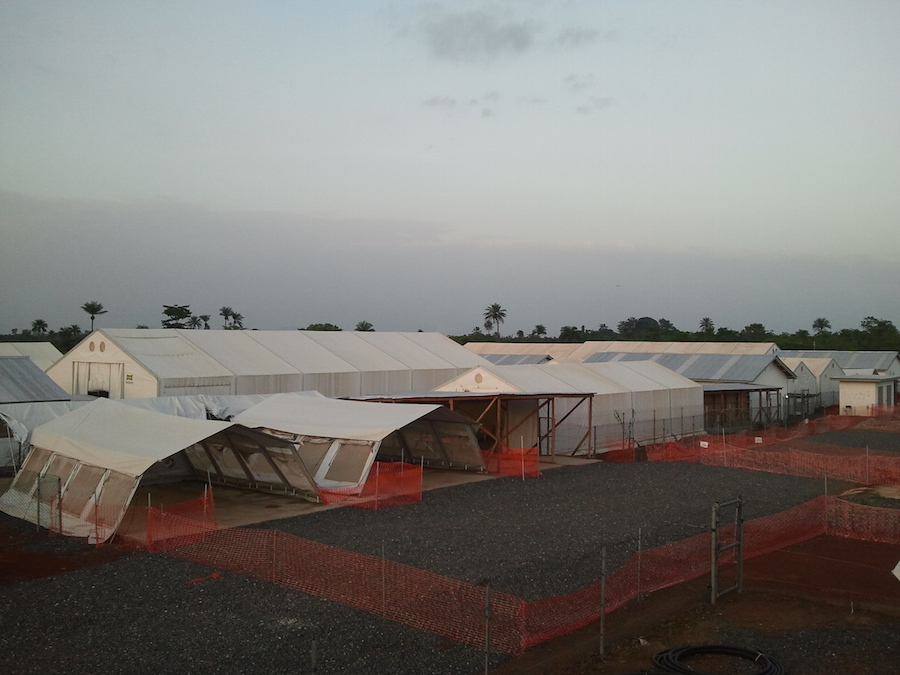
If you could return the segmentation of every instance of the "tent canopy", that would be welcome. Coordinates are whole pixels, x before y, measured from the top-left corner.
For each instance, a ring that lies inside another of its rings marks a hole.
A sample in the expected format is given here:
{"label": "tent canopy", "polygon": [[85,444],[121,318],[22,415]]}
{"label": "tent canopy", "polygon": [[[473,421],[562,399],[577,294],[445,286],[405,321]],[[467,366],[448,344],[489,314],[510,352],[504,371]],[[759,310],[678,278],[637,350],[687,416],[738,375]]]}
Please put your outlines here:
{"label": "tent canopy", "polygon": [[387,404],[340,400],[291,394],[276,394],[234,417],[233,421],[251,428],[268,428],[303,436],[312,436],[367,441],[380,441],[391,433],[440,408],[438,405],[400,404]]}
{"label": "tent canopy", "polygon": [[136,478],[156,462],[164,459],[231,426],[229,422],[198,420],[157,413],[103,399],[98,400],[37,427],[32,433],[32,444],[85,463],[107,468]]}

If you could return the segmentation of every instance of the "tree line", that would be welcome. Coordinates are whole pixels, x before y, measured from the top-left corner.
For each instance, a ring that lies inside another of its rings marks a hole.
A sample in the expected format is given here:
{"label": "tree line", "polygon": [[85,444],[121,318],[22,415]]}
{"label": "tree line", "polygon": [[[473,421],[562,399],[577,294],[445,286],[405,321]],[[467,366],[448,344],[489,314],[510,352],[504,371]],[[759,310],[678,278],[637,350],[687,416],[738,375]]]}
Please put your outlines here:
{"label": "tree line", "polygon": [[501,340],[531,342],[540,341],[557,342],[610,341],[618,340],[641,341],[697,341],[776,342],[781,349],[791,349],[900,351],[900,333],[892,321],[871,316],[864,318],[858,328],[833,331],[830,320],[823,317],[815,319],[810,329],[800,329],[792,333],[785,332],[777,333],[768,329],[760,322],[751,323],[738,330],[716,325],[710,317],[703,317],[694,331],[679,330],[668,318],[632,317],[619,322],[614,329],[603,323],[596,328],[572,325],[561,326],[558,335],[550,335],[545,325],[539,323],[528,333],[522,330],[505,337],[500,335],[500,327],[507,317],[507,311],[498,303],[491,303],[483,312],[483,326],[475,326],[469,333],[451,337],[459,342]]}

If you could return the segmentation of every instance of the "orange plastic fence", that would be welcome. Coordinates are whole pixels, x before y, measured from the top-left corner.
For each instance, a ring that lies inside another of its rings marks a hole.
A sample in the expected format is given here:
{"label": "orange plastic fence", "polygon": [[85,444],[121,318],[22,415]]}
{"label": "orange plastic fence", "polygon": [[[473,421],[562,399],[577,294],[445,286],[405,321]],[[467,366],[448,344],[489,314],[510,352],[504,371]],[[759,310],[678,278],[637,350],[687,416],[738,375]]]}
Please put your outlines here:
{"label": "orange plastic fence", "polygon": [[[164,540],[168,553],[215,568],[233,571],[351,606],[473,646],[484,645],[484,620],[488,589],[381,558],[347,551],[276,531],[240,528],[206,532],[189,537],[169,536]],[[900,544],[900,511],[862,506],[825,495],[781,513],[744,523],[744,556],[753,557],[823,534]],[[602,612],[600,579],[598,583],[566,595],[528,602],[506,593],[490,591],[491,649],[500,653],[513,654],[597,620]],[[608,613],[644,593],[656,591],[710,573],[710,532],[705,532],[677,542],[637,553],[606,578],[606,609]],[[724,527],[723,538],[734,535]]]}
{"label": "orange plastic fence", "polygon": [[199,498],[157,508],[133,505],[129,507],[117,531],[117,541],[127,545],[137,545],[145,547],[151,551],[161,551],[202,539],[211,532],[218,530],[212,488],[206,488],[203,495]]}
{"label": "orange plastic fence", "polygon": [[900,480],[900,456],[875,454],[863,450],[812,442],[799,438],[789,441],[779,441],[756,443],[748,447],[732,444],[730,436],[725,444],[721,437],[705,437],[684,442],[674,441],[645,447],[648,461],[682,461],[808,477],[825,477],[850,481],[870,485],[897,484]]}
{"label": "orange plastic fence", "polygon": [[362,488],[320,489],[320,494],[325,504],[338,504],[374,510],[422,501],[422,488],[423,470],[421,466],[398,462],[375,462],[365,483]]}
{"label": "orange plastic fence", "polygon": [[498,450],[481,453],[487,469],[488,473],[511,476],[536,477],[540,476],[539,465],[539,455],[537,447],[523,448],[511,448],[501,445]]}

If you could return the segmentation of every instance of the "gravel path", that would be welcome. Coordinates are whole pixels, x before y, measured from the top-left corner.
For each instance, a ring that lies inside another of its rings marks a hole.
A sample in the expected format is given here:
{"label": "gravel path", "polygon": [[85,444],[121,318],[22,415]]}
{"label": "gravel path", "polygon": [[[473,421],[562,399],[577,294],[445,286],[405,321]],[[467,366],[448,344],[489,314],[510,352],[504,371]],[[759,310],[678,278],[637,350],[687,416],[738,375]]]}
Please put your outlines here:
{"label": "gravel path", "polygon": [[[115,672],[144,673],[288,673],[309,672],[309,649],[314,637],[321,643],[320,673],[476,673],[483,668],[483,653],[407,627],[273,585],[225,572],[224,578],[187,583],[210,574],[210,569],[163,555],[133,554],[107,564],[0,588],[0,672],[32,673]],[[539,479],[504,478],[427,492],[420,504],[378,511],[344,508],[268,523],[270,527],[352,550],[390,558],[471,582],[490,577],[494,587],[530,600],[562,593],[599,581],[599,549],[606,544],[612,570],[637,550],[638,530],[645,550],[708,529],[710,504],[743,495],[747,519],[782,511],[821,494],[825,487],[820,480],[678,463],[598,464],[549,470]]]}

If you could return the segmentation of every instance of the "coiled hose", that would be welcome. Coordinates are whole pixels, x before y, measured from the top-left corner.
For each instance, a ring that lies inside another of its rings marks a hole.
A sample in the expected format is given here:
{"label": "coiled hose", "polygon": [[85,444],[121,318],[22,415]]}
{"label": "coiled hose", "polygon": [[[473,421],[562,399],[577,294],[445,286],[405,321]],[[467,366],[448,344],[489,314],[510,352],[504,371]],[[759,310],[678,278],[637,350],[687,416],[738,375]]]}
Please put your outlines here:
{"label": "coiled hose", "polygon": [[785,671],[782,665],[770,656],[753,650],[723,645],[702,645],[698,646],[686,646],[668,649],[657,653],[653,658],[654,665],[668,673],[696,675],[705,675],[701,672],[681,663],[682,659],[701,654],[708,654],[732,656],[756,662],[762,668],[753,675],[783,675]]}

